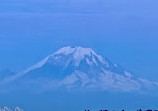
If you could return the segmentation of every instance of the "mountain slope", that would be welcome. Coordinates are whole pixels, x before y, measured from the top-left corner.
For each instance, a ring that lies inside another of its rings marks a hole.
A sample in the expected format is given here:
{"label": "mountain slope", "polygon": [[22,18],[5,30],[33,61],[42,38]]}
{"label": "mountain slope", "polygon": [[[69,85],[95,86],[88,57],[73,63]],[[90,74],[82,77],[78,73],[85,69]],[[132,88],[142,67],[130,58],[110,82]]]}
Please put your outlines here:
{"label": "mountain slope", "polygon": [[123,68],[118,65],[114,64],[107,59],[108,58],[103,58],[102,56],[97,54],[93,49],[87,48],[77,47],[73,47],[67,46],[69,47],[64,47],[60,49],[54,53],[48,56],[33,66],[15,75],[4,80],[4,82],[11,82],[19,84],[24,85],[30,86],[31,85],[35,87],[38,86],[38,88],[41,87],[45,89],[52,89],[60,87],[64,87],[70,89],[80,88],[89,89],[98,89],[102,90],[119,91],[128,92],[135,91],[139,91],[147,88],[156,87],[158,86],[158,82],[151,82],[147,80],[143,79],[135,78],[131,73],[127,71]]}

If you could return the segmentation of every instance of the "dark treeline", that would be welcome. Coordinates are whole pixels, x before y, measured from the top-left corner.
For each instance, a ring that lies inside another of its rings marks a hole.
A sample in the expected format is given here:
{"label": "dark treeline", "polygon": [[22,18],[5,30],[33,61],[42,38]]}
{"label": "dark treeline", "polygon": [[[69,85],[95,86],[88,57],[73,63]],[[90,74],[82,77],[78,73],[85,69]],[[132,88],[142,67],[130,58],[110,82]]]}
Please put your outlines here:
{"label": "dark treeline", "polygon": [[[158,110],[150,110],[152,109],[144,110],[140,109],[135,111],[158,111]],[[98,110],[101,111],[111,111],[109,110]],[[92,111],[90,110],[83,110],[86,111]],[[126,111],[124,109],[120,111]],[[116,110],[110,110],[113,111],[118,111]]]}

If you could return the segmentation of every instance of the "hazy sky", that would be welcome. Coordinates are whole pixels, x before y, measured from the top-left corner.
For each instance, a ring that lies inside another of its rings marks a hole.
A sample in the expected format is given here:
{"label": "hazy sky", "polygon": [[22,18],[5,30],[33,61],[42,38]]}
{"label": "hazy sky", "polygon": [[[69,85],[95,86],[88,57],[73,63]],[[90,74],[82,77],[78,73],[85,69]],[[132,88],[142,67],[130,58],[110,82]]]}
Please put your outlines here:
{"label": "hazy sky", "polygon": [[14,71],[20,71],[32,65],[55,51],[59,48],[69,45],[76,46],[90,47],[95,49],[97,53],[109,58],[112,62],[120,64],[140,77],[149,78],[149,80],[157,80],[158,76],[158,68],[157,70],[158,62],[158,13],[157,0],[13,0],[0,0],[0,70],[8,68]]}

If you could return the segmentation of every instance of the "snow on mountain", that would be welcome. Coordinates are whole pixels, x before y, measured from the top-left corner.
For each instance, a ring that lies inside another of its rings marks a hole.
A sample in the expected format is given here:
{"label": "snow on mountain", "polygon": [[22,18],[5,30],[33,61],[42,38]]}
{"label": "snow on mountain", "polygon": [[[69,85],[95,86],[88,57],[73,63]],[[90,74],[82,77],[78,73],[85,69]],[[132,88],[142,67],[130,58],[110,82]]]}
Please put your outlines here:
{"label": "snow on mountain", "polygon": [[54,53],[48,56],[33,66],[15,75],[4,80],[4,82],[16,82],[20,84],[27,80],[26,84],[33,85],[33,86],[38,85],[42,87],[47,88],[53,89],[55,87],[64,87],[70,89],[78,88],[95,89],[119,91],[128,92],[133,91],[137,91],[141,90],[145,88],[149,88],[149,86],[157,87],[158,83],[156,82],[151,82],[144,79],[135,78],[132,74],[120,66],[116,64],[114,64],[107,59],[96,53],[93,49],[89,48],[75,47],[67,46],[69,47],[64,47],[60,49]]}
{"label": "snow on mountain", "polygon": [[87,56],[90,56],[88,57],[92,56],[92,61],[90,61],[87,59],[86,60],[89,65],[91,65],[91,63],[89,62],[92,62],[96,64],[97,64],[96,60],[95,60],[94,56],[97,57],[98,60],[104,64],[106,63],[106,62],[102,56],[98,55],[94,52],[95,51],[89,48],[75,47],[74,48],[69,46],[67,47],[66,47],[59,49],[56,53],[55,51],[54,55],[62,54],[66,55],[71,54],[73,54],[73,57],[76,62],[75,65],[78,66],[79,66],[79,64],[81,61],[82,60]]}
{"label": "snow on mountain", "polygon": [[[71,67],[79,67],[81,62],[85,61],[86,65],[94,66],[92,65],[98,66],[102,66],[108,68],[108,67],[112,69],[117,69],[118,66],[116,66],[109,62],[100,55],[96,54],[94,50],[89,48],[75,47],[67,46],[69,47],[64,47],[60,49],[54,53],[48,56],[36,64],[29,68],[19,73],[13,77],[11,78],[14,79],[15,79],[24,75],[29,72],[33,70],[35,70],[42,67],[43,66],[47,63],[50,62],[54,63],[57,62],[59,63],[60,62],[65,65],[65,66],[65,70],[67,66],[68,68],[68,65],[72,63],[73,66]],[[101,69],[101,67],[96,67],[99,69]],[[63,58],[64,60],[64,61],[62,60]]]}
{"label": "snow on mountain", "polygon": [[17,107],[13,110],[9,109],[11,108],[5,107],[4,108],[0,108],[0,111],[23,111],[21,108]]}

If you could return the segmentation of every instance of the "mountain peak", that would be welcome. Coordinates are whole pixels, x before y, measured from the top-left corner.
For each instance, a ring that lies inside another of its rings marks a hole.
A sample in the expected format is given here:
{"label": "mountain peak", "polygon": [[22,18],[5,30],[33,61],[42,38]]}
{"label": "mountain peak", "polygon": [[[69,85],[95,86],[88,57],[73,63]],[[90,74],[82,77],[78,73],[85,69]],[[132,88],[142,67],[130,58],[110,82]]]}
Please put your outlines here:
{"label": "mountain peak", "polygon": [[[81,60],[83,60],[86,56],[91,57],[93,62],[96,63],[95,56],[101,63],[105,63],[105,62],[104,58],[100,55],[97,54],[94,50],[90,48],[84,48],[79,46],[77,47],[66,46],[68,47],[64,47],[55,52],[53,55],[64,54],[62,55],[67,55],[72,54],[73,56],[73,58],[76,62],[77,60],[76,65],[78,66]],[[90,64],[90,62],[87,58],[87,62],[89,62]]]}
{"label": "mountain peak", "polygon": [[75,48],[70,46],[65,47],[61,48],[54,53],[55,54],[61,54],[61,53],[66,55],[69,54],[73,53],[74,52],[76,47]]}
{"label": "mountain peak", "polygon": [[93,49],[89,48],[85,48],[78,46],[75,47],[69,46],[65,47],[64,47],[55,52],[54,54],[65,54],[65,55],[69,54],[76,53],[80,55],[82,54],[83,55],[90,55],[92,53],[96,55],[96,54]]}

